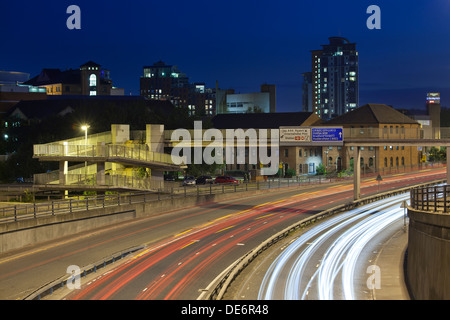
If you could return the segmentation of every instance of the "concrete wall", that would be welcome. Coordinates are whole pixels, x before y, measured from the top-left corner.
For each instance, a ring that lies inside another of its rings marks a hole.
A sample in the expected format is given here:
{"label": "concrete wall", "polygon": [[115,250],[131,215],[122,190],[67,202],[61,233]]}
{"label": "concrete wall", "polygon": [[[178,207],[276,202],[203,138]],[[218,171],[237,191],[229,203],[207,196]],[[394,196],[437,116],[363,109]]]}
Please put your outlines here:
{"label": "concrete wall", "polygon": [[410,290],[410,294],[414,299],[423,300],[433,300],[450,299],[450,214],[444,214],[424,212],[419,211],[408,208],[409,222],[408,257],[407,258],[407,280]]}
{"label": "concrete wall", "polygon": [[23,248],[27,246],[78,233],[122,222],[136,217],[136,212],[133,207],[121,206],[114,208],[108,208],[81,212],[62,214],[34,219],[21,220],[0,225],[0,253]]}
{"label": "concrete wall", "polygon": [[255,190],[232,193],[205,195],[175,198],[165,200],[134,204],[129,204],[86,211],[63,214],[58,214],[54,216],[39,217],[35,219],[20,220],[15,222],[0,224],[0,253],[23,248],[23,247],[36,244],[55,239],[68,236],[106,226],[125,222],[137,218],[146,217],[178,209],[184,209],[206,203],[236,198],[242,198],[243,194],[249,196],[263,192],[278,192],[283,189],[273,189],[271,190]]}

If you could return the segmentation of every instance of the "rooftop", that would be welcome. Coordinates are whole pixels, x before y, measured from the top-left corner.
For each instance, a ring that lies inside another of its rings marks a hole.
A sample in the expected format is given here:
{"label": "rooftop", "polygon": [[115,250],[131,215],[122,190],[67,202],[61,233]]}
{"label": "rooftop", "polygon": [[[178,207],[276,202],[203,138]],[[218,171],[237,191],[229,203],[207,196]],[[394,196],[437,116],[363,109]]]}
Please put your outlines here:
{"label": "rooftop", "polygon": [[389,106],[384,104],[367,104],[358,108],[326,122],[326,125],[330,124],[337,125],[356,124],[354,125],[373,124],[418,124],[418,122]]}

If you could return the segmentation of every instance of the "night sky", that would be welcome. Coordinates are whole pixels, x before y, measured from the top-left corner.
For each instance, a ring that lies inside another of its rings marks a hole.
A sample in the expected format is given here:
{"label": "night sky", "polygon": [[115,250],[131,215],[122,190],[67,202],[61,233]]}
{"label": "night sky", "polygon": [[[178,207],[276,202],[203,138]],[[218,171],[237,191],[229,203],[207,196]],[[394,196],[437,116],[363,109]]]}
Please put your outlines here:
{"label": "night sky", "polygon": [[[265,0],[163,1],[113,1],[56,0],[48,1],[11,1],[1,0],[0,5],[0,70],[28,72],[32,78],[44,68],[76,68],[91,59],[110,71],[114,86],[124,88],[126,94],[139,95],[139,81],[143,66],[162,60],[168,64],[176,65],[189,76],[191,82],[205,82],[208,87],[215,87],[216,79],[222,89],[233,88],[238,92],[258,92],[262,83],[276,84],[277,88],[277,112],[301,111],[301,73],[311,70],[310,51],[328,43],[328,36],[342,36],[357,44],[360,62],[360,105],[367,103],[384,103],[399,108],[424,108],[426,92],[441,92],[441,104],[449,107],[450,87],[450,0],[389,1],[377,0],[269,1]],[[67,7],[74,4],[81,8],[81,30],[70,30],[66,28]],[[374,4],[381,8],[381,30],[370,30],[366,27],[367,7]]]}

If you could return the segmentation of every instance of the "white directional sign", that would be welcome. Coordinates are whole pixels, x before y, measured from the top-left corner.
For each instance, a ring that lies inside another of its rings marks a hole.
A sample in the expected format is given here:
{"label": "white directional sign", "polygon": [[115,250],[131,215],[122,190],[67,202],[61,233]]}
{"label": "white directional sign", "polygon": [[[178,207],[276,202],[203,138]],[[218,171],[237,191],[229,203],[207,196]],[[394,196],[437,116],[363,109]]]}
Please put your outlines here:
{"label": "white directional sign", "polygon": [[297,145],[314,146],[343,146],[343,127],[280,127],[280,145],[291,146]]}
{"label": "white directional sign", "polygon": [[311,140],[311,129],[309,128],[292,127],[288,128],[280,128],[280,141],[287,142],[310,142]]}

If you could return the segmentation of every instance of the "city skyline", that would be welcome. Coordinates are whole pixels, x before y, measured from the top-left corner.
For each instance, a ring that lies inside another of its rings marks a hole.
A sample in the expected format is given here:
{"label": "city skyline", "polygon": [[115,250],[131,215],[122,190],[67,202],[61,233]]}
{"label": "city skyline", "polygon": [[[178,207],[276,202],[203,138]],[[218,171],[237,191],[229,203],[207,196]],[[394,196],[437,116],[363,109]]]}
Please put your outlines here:
{"label": "city skyline", "polygon": [[[427,92],[440,92],[444,108],[449,90],[446,74],[449,68],[444,63],[450,49],[442,39],[447,39],[449,23],[445,18],[450,5],[444,1],[409,3],[405,1],[377,1],[377,3],[349,1],[344,5],[329,1],[324,5],[287,2],[277,3],[248,1],[241,3],[236,1],[210,4],[204,1],[192,3],[175,2],[170,4],[135,1],[125,9],[117,2],[98,1],[94,4],[84,1],[76,1],[81,9],[81,30],[69,30],[66,26],[68,1],[47,1],[45,5],[29,2],[25,8],[15,3],[1,3],[0,8],[0,34],[8,49],[0,54],[0,70],[27,72],[32,78],[44,68],[74,68],[91,59],[110,71],[115,86],[125,89],[126,94],[139,95],[139,81],[143,66],[152,64],[160,60],[179,67],[194,82],[205,82],[207,87],[214,87],[217,80],[221,89],[233,88],[238,92],[254,92],[264,83],[277,85],[277,112],[302,111],[302,74],[310,69],[310,52],[328,42],[329,37],[342,36],[357,44],[360,58],[360,106],[369,103],[383,103],[399,108],[424,108]],[[369,16],[365,11],[372,3],[381,7],[381,30],[369,30],[365,24]]]}

